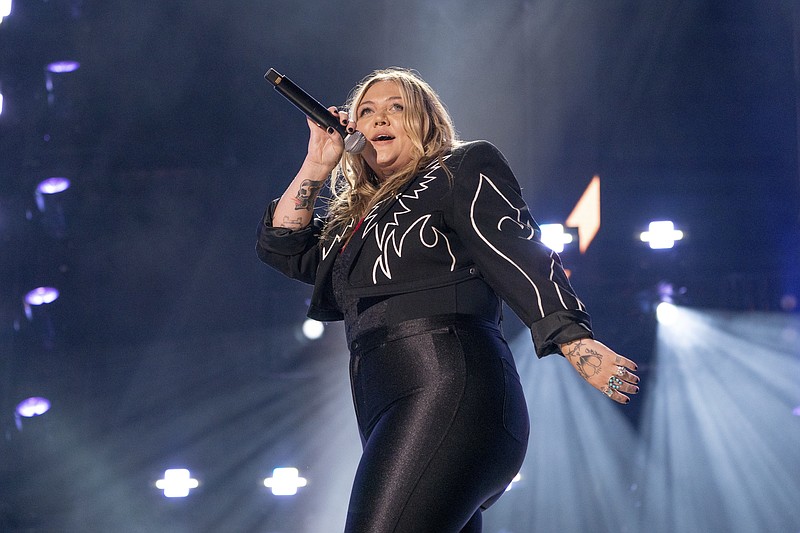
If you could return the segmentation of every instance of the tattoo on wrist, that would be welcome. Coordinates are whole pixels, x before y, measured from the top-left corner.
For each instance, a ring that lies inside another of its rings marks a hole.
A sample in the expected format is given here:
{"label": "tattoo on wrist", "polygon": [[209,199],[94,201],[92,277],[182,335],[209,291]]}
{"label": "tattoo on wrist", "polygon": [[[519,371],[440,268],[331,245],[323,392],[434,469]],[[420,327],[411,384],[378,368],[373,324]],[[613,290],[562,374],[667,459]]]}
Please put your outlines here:
{"label": "tattoo on wrist", "polygon": [[297,229],[302,228],[302,224],[303,220],[301,217],[295,218],[291,218],[288,216],[284,216],[282,220],[282,226],[288,228],[292,228]]}
{"label": "tattoo on wrist", "polygon": [[318,181],[308,180],[304,180],[301,185],[294,200],[295,204],[295,210],[302,210],[304,209],[309,211],[313,210],[316,197],[324,184],[324,180]]}
{"label": "tattoo on wrist", "polygon": [[590,378],[600,372],[603,355],[585,345],[580,339],[572,343],[568,343],[565,347],[564,354],[573,364],[581,375],[586,379]]}

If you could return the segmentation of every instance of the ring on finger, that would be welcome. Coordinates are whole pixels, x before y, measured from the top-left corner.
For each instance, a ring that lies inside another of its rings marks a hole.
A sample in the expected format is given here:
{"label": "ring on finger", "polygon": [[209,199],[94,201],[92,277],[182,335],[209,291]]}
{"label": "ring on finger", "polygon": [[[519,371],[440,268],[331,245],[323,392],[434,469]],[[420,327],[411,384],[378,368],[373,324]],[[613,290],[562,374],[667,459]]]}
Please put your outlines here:
{"label": "ring on finger", "polygon": [[615,376],[611,376],[608,381],[608,388],[614,390],[618,390],[620,386],[621,386],[623,382],[620,378]]}
{"label": "ring on finger", "polygon": [[615,390],[610,387],[606,387],[604,391],[603,391],[610,399],[613,395],[614,391]]}
{"label": "ring on finger", "polygon": [[617,370],[616,374],[619,376],[624,376],[625,372],[625,368],[621,366],[617,366]]}

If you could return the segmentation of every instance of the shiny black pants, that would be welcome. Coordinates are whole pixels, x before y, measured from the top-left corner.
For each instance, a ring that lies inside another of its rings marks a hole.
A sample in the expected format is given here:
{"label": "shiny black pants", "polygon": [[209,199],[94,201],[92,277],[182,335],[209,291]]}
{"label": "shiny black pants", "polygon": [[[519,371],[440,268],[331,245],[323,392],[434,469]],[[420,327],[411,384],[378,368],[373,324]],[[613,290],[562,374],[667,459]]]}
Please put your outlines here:
{"label": "shiny black pants", "polygon": [[481,532],[481,508],[486,508],[499,497],[519,470],[526,450],[529,428],[528,414],[518,376],[508,347],[496,325],[469,315],[447,315],[411,320],[362,335],[351,344],[350,374],[357,419],[363,445],[363,454],[356,475],[347,516],[346,533],[447,533]]}

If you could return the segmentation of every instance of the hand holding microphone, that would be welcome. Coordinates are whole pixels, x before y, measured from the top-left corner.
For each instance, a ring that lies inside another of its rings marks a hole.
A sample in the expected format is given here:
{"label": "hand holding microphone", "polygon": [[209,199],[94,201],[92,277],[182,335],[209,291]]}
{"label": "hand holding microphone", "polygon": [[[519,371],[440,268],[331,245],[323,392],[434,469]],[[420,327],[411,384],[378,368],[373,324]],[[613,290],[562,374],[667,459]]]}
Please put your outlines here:
{"label": "hand holding microphone", "polygon": [[345,127],[321,104],[289,79],[271,68],[265,75],[265,79],[273,84],[274,88],[309,117],[314,122],[327,130],[333,130],[339,133],[344,140],[344,147],[347,152],[356,154],[362,151],[366,143],[364,136],[359,132],[348,133]]}

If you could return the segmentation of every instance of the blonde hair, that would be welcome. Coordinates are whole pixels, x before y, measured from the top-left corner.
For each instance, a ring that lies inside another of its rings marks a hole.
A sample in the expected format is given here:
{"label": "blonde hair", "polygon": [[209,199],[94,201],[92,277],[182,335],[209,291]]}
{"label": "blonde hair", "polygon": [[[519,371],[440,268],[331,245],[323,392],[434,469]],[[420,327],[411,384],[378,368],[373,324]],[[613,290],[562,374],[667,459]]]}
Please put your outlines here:
{"label": "blonde hair", "polygon": [[[323,233],[323,241],[338,228],[345,226],[352,220],[360,220],[376,203],[393,196],[423,168],[433,161],[441,158],[460,144],[450,116],[433,88],[414,71],[397,67],[375,71],[367,76],[351,91],[346,108],[355,112],[368,89],[376,83],[385,81],[396,82],[404,101],[405,109],[402,126],[412,142],[412,161],[391,177],[380,183],[375,174],[360,154],[344,153],[331,181],[331,196],[328,207],[328,220]],[[353,231],[351,225],[346,237]]]}

